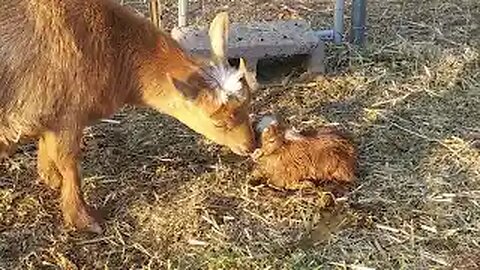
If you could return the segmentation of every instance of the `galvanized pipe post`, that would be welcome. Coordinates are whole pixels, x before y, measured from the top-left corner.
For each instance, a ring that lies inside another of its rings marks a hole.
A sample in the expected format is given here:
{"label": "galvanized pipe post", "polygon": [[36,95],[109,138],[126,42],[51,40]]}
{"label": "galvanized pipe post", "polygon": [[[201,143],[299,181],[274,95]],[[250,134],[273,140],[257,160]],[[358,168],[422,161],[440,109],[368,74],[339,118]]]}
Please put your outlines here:
{"label": "galvanized pipe post", "polygon": [[179,0],[178,3],[178,27],[183,27],[187,26],[187,14],[188,4],[188,0]]}
{"label": "galvanized pipe post", "polygon": [[336,0],[335,6],[334,17],[334,43],[338,43],[342,42],[343,38],[344,30],[344,11],[345,1],[343,0]]}
{"label": "galvanized pipe post", "polygon": [[351,42],[359,46],[363,46],[365,43],[366,20],[366,0],[352,0],[352,17],[351,38]]}

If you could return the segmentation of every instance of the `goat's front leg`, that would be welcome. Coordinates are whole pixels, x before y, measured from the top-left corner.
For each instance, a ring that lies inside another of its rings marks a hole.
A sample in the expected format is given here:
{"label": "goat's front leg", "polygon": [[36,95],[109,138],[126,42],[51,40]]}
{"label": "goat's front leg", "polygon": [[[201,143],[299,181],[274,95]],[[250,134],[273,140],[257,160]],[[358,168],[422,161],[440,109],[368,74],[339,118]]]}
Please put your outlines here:
{"label": "goat's front leg", "polygon": [[309,189],[313,189],[317,186],[311,181],[307,180],[302,180],[298,181],[294,181],[286,183],[285,188],[285,189],[292,190],[298,190]]}
{"label": "goat's front leg", "polygon": [[[47,154],[49,159],[54,162],[57,171],[62,178],[61,183],[61,207],[65,223],[69,227],[73,227],[78,230],[84,230],[97,233],[101,233],[101,228],[93,216],[93,210],[85,202],[83,198],[80,185],[81,179],[78,166],[78,159],[80,155],[79,145],[82,133],[80,129],[72,130],[58,132],[45,132],[42,137],[45,148],[43,149]],[[53,168],[49,167],[50,172],[54,172]]]}

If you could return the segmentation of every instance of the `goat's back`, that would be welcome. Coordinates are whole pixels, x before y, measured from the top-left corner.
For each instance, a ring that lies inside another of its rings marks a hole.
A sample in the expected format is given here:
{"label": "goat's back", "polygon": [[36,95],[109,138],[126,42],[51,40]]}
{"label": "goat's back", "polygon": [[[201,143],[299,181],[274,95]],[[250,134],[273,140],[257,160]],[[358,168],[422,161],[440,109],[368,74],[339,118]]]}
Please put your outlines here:
{"label": "goat's back", "polygon": [[0,142],[11,141],[20,134],[35,133],[44,128],[54,129],[59,125],[64,125],[69,123],[81,125],[92,119],[111,114],[128,100],[134,98],[133,90],[137,87],[138,82],[135,78],[135,68],[139,63],[140,53],[154,50],[156,33],[147,20],[136,15],[112,0],[12,0],[0,2]]}

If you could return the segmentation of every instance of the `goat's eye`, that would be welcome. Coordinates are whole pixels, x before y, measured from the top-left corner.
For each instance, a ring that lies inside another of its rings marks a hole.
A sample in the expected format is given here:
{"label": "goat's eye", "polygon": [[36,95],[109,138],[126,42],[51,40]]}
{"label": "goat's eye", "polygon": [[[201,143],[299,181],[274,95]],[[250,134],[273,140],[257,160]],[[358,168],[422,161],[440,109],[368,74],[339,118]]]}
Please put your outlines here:
{"label": "goat's eye", "polygon": [[218,122],[214,122],[214,126],[217,128],[223,128],[227,125],[223,122],[219,121]]}
{"label": "goat's eye", "polygon": [[275,142],[275,138],[272,138],[268,140],[268,142],[273,143]]}

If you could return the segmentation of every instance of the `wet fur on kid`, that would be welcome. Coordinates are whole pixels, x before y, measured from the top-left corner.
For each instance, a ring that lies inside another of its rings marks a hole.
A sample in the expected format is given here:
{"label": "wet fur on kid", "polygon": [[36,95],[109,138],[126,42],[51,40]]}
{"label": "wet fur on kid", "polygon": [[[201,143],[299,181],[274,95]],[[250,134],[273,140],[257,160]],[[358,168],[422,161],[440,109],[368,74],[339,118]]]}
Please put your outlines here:
{"label": "wet fur on kid", "polygon": [[260,147],[251,155],[257,164],[253,175],[258,178],[264,178],[269,185],[279,188],[296,189],[324,182],[334,182],[342,184],[350,184],[355,180],[357,157],[357,151],[353,142],[338,130],[331,127],[325,127],[319,130],[307,132],[298,132],[288,128],[275,116],[266,115],[256,125],[256,132],[259,138]]}

